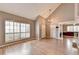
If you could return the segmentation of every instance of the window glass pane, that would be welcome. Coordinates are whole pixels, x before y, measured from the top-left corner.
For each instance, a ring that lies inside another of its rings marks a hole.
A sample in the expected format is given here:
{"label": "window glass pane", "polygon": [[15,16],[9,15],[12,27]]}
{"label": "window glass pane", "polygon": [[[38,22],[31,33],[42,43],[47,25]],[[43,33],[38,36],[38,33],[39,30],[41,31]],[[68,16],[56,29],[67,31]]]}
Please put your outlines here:
{"label": "window glass pane", "polygon": [[13,22],[10,21],[9,27],[10,33],[13,33]]}
{"label": "window glass pane", "polygon": [[10,26],[5,26],[5,29],[10,29]]}
{"label": "window glass pane", "polygon": [[10,22],[10,33],[13,33],[13,22]]}
{"label": "window glass pane", "polygon": [[15,22],[9,21],[5,21],[5,42],[13,42],[11,41],[19,40],[21,38],[22,39],[31,37],[30,36],[30,24],[27,24]]}
{"label": "window glass pane", "polygon": [[72,32],[74,32],[74,26],[67,26],[67,31]]}
{"label": "window glass pane", "polygon": [[15,33],[14,36],[15,41],[18,40],[20,40],[20,33]]}
{"label": "window glass pane", "polygon": [[78,32],[78,26],[74,26],[74,32]]}
{"label": "window glass pane", "polygon": [[15,21],[14,26],[14,32],[20,32],[20,23],[16,23]]}
{"label": "window glass pane", "polygon": [[72,32],[79,32],[79,26],[75,25],[76,26],[67,26],[67,31]]}
{"label": "window glass pane", "polygon": [[5,25],[8,26],[9,26],[10,21],[9,23],[9,21],[5,21]]}
{"label": "window glass pane", "polygon": [[9,29],[7,29],[6,28],[5,33],[9,33]]}
{"label": "window glass pane", "polygon": [[21,37],[22,39],[25,38],[26,34],[27,33],[21,33]]}
{"label": "window glass pane", "polygon": [[13,40],[13,34],[5,34],[5,42],[12,42]]}
{"label": "window glass pane", "polygon": [[11,20],[10,22],[10,26],[13,26],[13,22]]}
{"label": "window glass pane", "polygon": [[13,33],[13,29],[11,29],[10,28],[9,33]]}
{"label": "window glass pane", "polygon": [[79,25],[77,29],[78,29],[78,33],[79,31]]}
{"label": "window glass pane", "polygon": [[5,33],[9,33],[10,26],[9,25],[9,21],[5,21]]}
{"label": "window glass pane", "polygon": [[26,24],[26,32],[29,33],[30,33],[30,24]]}
{"label": "window glass pane", "polygon": [[30,33],[26,33],[26,38],[29,38],[30,37]]}
{"label": "window glass pane", "polygon": [[25,32],[25,24],[21,23],[21,32]]}
{"label": "window glass pane", "polygon": [[13,25],[11,26],[10,24],[9,29],[13,30],[11,29],[13,29]]}
{"label": "window glass pane", "polygon": [[9,21],[5,21],[5,42],[12,42],[13,40],[13,22]]}

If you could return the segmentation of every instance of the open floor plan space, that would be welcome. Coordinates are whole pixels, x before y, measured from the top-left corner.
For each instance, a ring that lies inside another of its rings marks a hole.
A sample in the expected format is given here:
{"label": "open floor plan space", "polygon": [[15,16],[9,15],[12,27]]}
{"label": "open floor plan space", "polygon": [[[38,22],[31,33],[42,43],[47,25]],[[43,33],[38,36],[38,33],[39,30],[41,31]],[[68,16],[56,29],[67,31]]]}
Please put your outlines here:
{"label": "open floor plan space", "polygon": [[79,3],[0,3],[0,55],[79,55]]}

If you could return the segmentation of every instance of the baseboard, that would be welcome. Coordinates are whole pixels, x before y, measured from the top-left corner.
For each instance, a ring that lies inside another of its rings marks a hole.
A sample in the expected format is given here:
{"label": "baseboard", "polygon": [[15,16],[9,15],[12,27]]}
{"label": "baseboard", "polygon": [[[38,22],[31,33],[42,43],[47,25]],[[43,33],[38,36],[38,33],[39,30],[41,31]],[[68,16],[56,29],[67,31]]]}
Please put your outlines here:
{"label": "baseboard", "polygon": [[13,45],[26,42],[33,40],[35,40],[35,38],[31,38],[33,39],[28,39],[20,40],[12,42],[6,43],[0,46],[0,48],[1,48]]}

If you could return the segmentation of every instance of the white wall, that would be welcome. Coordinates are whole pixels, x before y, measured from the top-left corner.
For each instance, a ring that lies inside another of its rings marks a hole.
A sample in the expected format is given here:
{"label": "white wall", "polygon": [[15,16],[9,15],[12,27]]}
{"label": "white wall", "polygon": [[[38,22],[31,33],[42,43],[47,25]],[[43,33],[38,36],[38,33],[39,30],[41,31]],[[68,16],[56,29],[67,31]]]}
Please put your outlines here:
{"label": "white wall", "polygon": [[3,45],[5,42],[4,38],[5,40],[5,31],[4,28],[5,30],[4,24],[5,26],[5,23],[1,15],[0,16],[0,45]]}
{"label": "white wall", "polygon": [[[57,38],[56,35],[57,32],[55,27],[57,26],[55,25],[59,25],[60,28],[61,26],[57,23],[61,22],[70,21],[74,21],[75,16],[74,15],[74,4],[72,3],[64,3],[60,5],[48,18],[49,19],[50,19],[52,23],[49,25],[51,26],[50,29],[51,27],[50,32],[50,36],[54,38]],[[62,29],[60,31],[60,29],[59,27],[58,36],[61,34],[59,34],[60,32]]]}
{"label": "white wall", "polygon": [[52,23],[56,23],[61,22],[70,21],[74,20],[75,15],[74,17],[74,10],[75,12],[74,7],[74,3],[64,3],[60,5],[48,18],[52,20]]}
{"label": "white wall", "polygon": [[45,29],[46,31],[45,26],[45,19],[43,17],[39,16],[38,16],[35,23],[36,31],[36,37],[38,40],[42,38],[45,38],[46,34],[46,33]]}
{"label": "white wall", "polygon": [[[60,33],[62,29],[63,30],[62,26],[59,24],[60,25],[51,25],[50,30],[50,37],[53,38],[60,39],[64,37],[60,37]],[[56,28],[56,26],[60,27],[58,28]]]}
{"label": "white wall", "polygon": [[52,38],[56,38],[56,25],[51,25],[50,30],[50,37]]}
{"label": "white wall", "polygon": [[35,24],[36,34],[36,39],[39,40],[40,38],[40,29],[39,20],[36,20]]}

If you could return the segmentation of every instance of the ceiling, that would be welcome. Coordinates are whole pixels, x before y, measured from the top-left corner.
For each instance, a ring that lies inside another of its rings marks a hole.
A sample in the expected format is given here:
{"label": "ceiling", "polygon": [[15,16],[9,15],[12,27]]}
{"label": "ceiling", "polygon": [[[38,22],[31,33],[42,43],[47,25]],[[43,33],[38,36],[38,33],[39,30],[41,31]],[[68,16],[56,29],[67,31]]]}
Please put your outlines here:
{"label": "ceiling", "polygon": [[[0,11],[8,12],[9,13],[20,16],[25,17],[30,19],[35,20],[36,17],[40,15],[41,16],[45,18],[46,18],[60,5],[60,3],[0,3]],[[51,9],[51,11],[48,10]]]}

